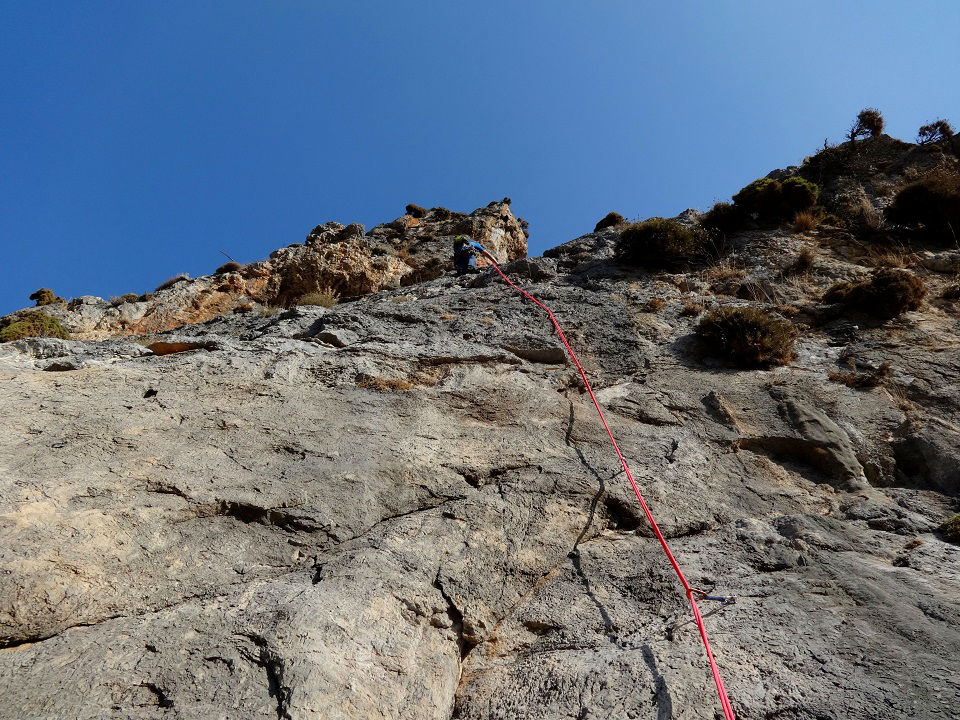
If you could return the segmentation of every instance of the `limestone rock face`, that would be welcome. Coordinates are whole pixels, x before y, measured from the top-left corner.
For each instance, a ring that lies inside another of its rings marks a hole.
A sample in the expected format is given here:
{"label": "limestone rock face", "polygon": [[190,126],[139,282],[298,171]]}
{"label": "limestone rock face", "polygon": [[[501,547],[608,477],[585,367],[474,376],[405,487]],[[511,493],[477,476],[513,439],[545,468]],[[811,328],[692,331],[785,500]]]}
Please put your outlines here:
{"label": "limestone rock face", "polygon": [[[24,339],[0,345],[0,539],[0,720],[27,718],[256,718],[528,720],[720,717],[716,693],[686,598],[633,495],[582,384],[545,315],[490,272],[457,278],[445,270],[454,236],[468,233],[495,252],[505,272],[552,307],[580,357],[633,472],[690,583],[728,600],[701,603],[715,653],[739,720],[953,719],[960,705],[960,549],[940,525],[960,510],[960,307],[948,250],[914,254],[912,268],[930,288],[926,305],[883,323],[823,305],[826,287],[869,274],[877,257],[842,228],[750,230],[729,238],[730,255],[673,273],[619,267],[613,259],[617,227],[590,234],[528,259],[523,231],[503,202],[465,215],[438,208],[373,228],[327,223],[299,243],[237,272],[175,283],[147,301],[112,305],[94,297],[46,306],[83,340]],[[796,361],[785,367],[744,371],[718,362],[694,335],[699,312],[744,304],[779,313],[797,325]],[[856,190],[874,207],[890,194],[863,167],[855,182],[835,177],[825,191],[837,206]],[[899,172],[894,146],[883,141],[859,159]],[[333,307],[296,305],[297,296],[327,288],[342,294]],[[800,253],[813,253],[802,276],[790,269]]]}
{"label": "limestone rock face", "polygon": [[[56,318],[77,339],[99,339],[161,332],[235,311],[241,312],[258,307],[289,306],[308,293],[331,291],[342,296],[358,296],[438,277],[451,268],[453,239],[459,234],[468,235],[479,242],[501,262],[524,258],[528,249],[524,232],[507,204],[496,202],[467,215],[436,207],[423,218],[402,217],[365,235],[363,225],[330,223],[316,227],[303,242],[273,252],[268,260],[249,264],[231,272],[181,281],[132,302],[110,301],[87,295],[68,302],[44,305],[43,312]],[[30,310],[26,309],[11,316],[11,320]]]}
{"label": "limestone rock face", "polygon": [[[161,335],[150,346],[121,339],[97,341],[22,340],[0,346],[0,409],[8,421],[0,457],[0,718],[424,718],[717,717],[716,696],[685,597],[629,490],[576,374],[544,316],[490,274],[457,279],[448,276],[326,307],[296,307],[268,316],[232,313]],[[550,259],[523,259],[503,267],[553,307],[579,352],[634,472],[690,581],[736,601],[703,607],[715,650],[739,718],[952,718],[960,704],[960,550],[934,531],[958,507],[960,335],[957,315],[930,307],[890,326],[861,329],[843,346],[824,331],[806,335],[793,366],[764,371],[736,371],[699,354],[690,338],[695,318],[681,310],[689,300],[742,303],[738,298],[705,295],[696,276],[639,277],[607,261],[603,233],[579,239]],[[841,351],[865,366],[884,361],[895,367],[891,385],[858,390],[827,379]],[[772,237],[748,254],[758,272],[798,239]]]}

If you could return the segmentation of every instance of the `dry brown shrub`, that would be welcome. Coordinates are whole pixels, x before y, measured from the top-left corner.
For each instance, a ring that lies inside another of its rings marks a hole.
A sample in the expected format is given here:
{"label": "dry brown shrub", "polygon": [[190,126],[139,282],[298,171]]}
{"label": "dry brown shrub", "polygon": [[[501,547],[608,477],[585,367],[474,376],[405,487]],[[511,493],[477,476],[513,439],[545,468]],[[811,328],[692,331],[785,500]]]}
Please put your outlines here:
{"label": "dry brown shrub", "polygon": [[871,388],[881,385],[891,374],[891,369],[888,363],[883,363],[877,368],[861,372],[855,370],[835,371],[829,371],[827,374],[830,380],[856,389]]}
{"label": "dry brown shrub", "polygon": [[945,287],[941,292],[939,296],[941,298],[951,300],[955,300],[960,299],[960,283],[954,283]]}
{"label": "dry brown shrub", "polygon": [[238,272],[242,269],[242,265],[234,261],[230,261],[223,264],[216,269],[214,274],[218,275],[227,273]]}
{"label": "dry brown shrub", "polygon": [[869,266],[876,268],[902,268],[915,267],[917,264],[915,256],[911,253],[904,249],[895,247],[869,247],[864,258],[864,263]]}
{"label": "dry brown shrub", "polygon": [[795,355],[793,346],[798,333],[791,323],[767,311],[753,307],[723,307],[710,310],[698,323],[695,330],[709,352],[724,357],[739,366],[753,368],[788,364]]}
{"label": "dry brown shrub", "polygon": [[927,289],[922,280],[908,271],[887,268],[874,271],[870,279],[853,282],[839,282],[829,288],[823,295],[823,301],[827,303],[841,303],[851,308],[884,320],[890,319],[910,310],[918,309],[927,293]]}

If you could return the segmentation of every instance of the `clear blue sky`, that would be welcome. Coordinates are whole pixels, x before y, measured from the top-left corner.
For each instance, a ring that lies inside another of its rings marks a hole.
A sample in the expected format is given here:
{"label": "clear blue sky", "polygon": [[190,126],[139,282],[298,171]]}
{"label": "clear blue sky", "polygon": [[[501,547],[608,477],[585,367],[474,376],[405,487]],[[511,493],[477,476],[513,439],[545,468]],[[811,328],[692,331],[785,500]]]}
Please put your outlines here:
{"label": "clear blue sky", "polygon": [[912,140],[919,125],[941,115],[960,125],[960,1],[838,2],[592,0],[437,1],[207,0],[0,0],[0,237],[4,267],[0,313],[26,306],[29,293],[44,285],[67,297],[147,291],[179,271],[206,275],[224,261],[220,248],[242,262],[264,258],[275,248],[300,241],[314,225],[330,220],[374,224],[399,216],[408,202],[468,211],[509,194],[516,212],[529,220],[533,255],[590,230],[609,209],[631,217],[675,214],[687,207],[704,208],[774,168],[797,163],[829,138],[838,141],[861,107],[879,107],[893,135]]}

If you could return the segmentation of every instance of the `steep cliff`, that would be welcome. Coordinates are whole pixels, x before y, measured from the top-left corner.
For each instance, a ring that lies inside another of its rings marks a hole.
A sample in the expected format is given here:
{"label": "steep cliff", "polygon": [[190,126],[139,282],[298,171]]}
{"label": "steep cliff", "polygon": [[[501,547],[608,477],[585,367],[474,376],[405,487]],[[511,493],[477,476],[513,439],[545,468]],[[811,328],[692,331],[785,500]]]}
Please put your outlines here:
{"label": "steep cliff", "polygon": [[[431,260],[422,281],[338,286],[344,295],[368,293],[329,308],[297,305],[273,314],[228,313],[151,337],[90,340],[26,339],[0,345],[0,409],[9,421],[0,450],[0,718],[715,718],[719,709],[697,632],[678,583],[638,509],[576,374],[545,317],[490,273],[455,279]],[[960,549],[938,528],[960,509],[960,322],[954,249],[942,246],[889,248],[867,244],[854,221],[806,230],[757,226],[729,233],[724,255],[665,272],[628,268],[613,257],[621,226],[585,235],[538,258],[513,259],[503,270],[552,306],[578,350],[626,455],[691,582],[736,601],[705,607],[711,638],[739,719],[954,718],[960,707]],[[719,362],[693,331],[704,310],[748,305],[778,312],[797,327],[796,359],[787,366],[747,370]],[[881,323],[822,302],[825,289],[896,261],[907,265],[930,289],[923,306]],[[910,147],[860,174],[810,162],[779,176],[821,172],[822,202],[839,214],[851,193],[877,211],[890,200],[880,181],[904,182],[931,158]],[[302,265],[344,228],[320,227],[307,244],[276,256],[256,293],[292,296],[317,288],[274,268]],[[388,243],[408,225],[353,238]],[[144,346],[159,339],[176,352],[161,354]],[[496,247],[504,260],[518,257],[517,246]]]}

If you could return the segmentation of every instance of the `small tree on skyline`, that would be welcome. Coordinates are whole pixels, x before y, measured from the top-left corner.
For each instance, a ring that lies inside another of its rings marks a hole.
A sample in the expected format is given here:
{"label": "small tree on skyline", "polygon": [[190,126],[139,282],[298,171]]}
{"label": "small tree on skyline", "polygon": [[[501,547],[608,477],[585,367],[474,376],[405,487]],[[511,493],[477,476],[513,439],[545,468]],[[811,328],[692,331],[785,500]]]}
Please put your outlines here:
{"label": "small tree on skyline", "polygon": [[879,110],[872,108],[865,108],[858,114],[856,119],[848,134],[848,138],[852,142],[859,138],[876,137],[881,134],[884,126],[884,120]]}

